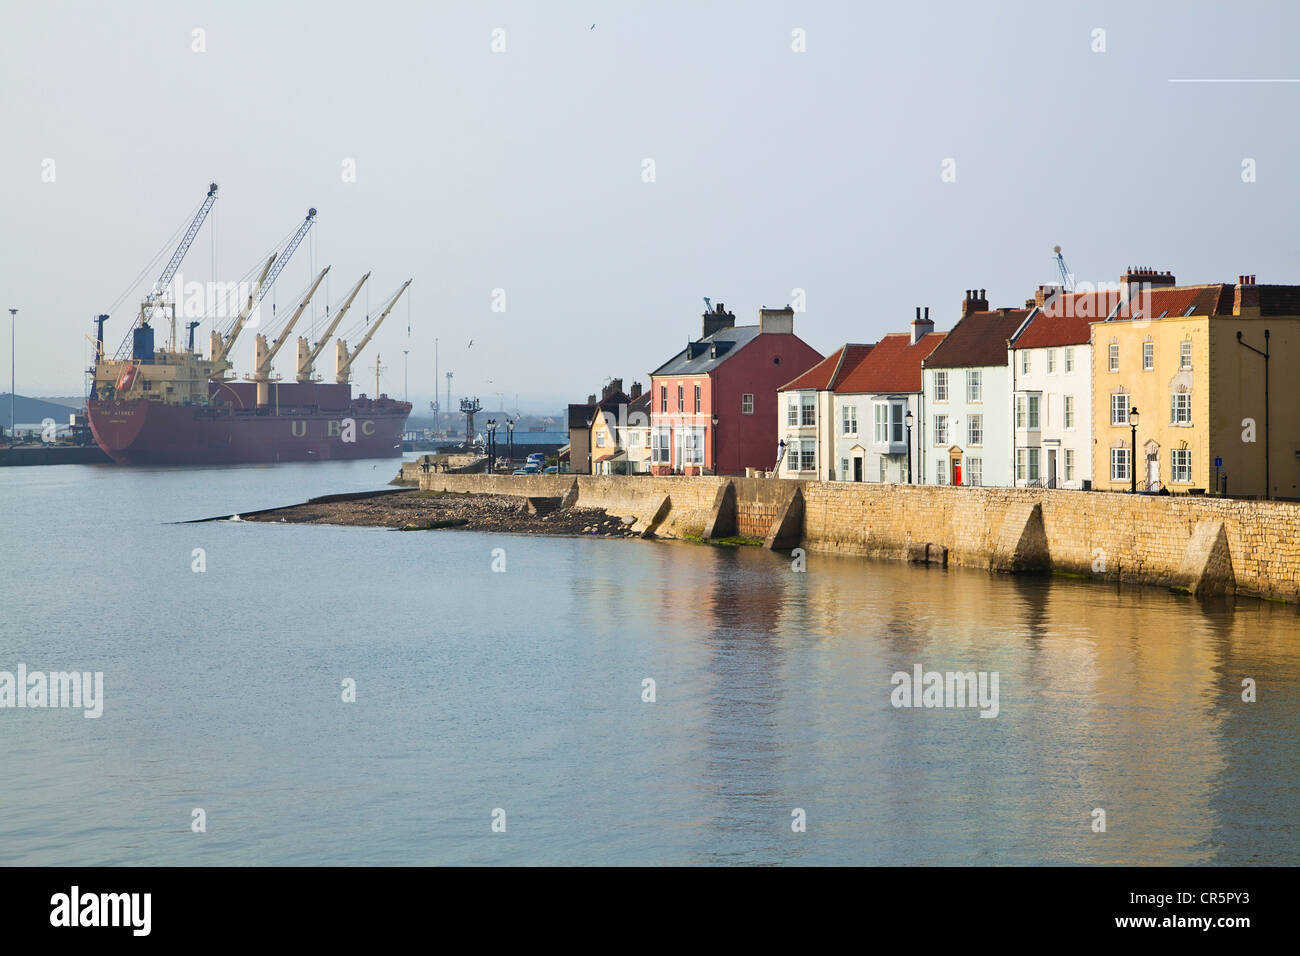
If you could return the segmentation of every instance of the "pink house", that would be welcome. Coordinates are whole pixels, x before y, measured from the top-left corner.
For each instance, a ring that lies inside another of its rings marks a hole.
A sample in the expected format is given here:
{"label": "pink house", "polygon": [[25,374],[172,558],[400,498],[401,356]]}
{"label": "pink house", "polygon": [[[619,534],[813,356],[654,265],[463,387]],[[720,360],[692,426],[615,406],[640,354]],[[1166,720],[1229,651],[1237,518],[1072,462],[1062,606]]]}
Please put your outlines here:
{"label": "pink house", "polygon": [[777,456],[777,388],[823,359],[821,355],[793,333],[793,309],[761,309],[757,325],[736,327],[734,317],[720,302],[714,310],[703,314],[702,336],[651,373],[652,472],[656,474],[699,474],[744,475],[746,468],[771,469]]}

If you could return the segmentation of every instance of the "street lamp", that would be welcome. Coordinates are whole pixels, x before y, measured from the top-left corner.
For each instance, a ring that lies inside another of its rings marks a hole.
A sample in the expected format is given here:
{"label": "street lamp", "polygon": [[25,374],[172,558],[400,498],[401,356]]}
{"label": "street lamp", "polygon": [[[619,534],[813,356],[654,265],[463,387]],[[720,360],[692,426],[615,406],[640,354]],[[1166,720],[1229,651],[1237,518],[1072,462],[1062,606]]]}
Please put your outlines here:
{"label": "street lamp", "polygon": [[11,444],[15,442],[15,378],[15,333],[17,308],[9,309],[11,316],[11,417],[10,438]]}
{"label": "street lamp", "polygon": [[507,418],[506,423],[508,438],[508,452],[507,456],[510,467],[513,467],[513,429],[515,424],[514,420]]}
{"label": "street lamp", "polygon": [[912,448],[912,431],[914,420],[913,412],[909,408],[905,415],[905,420],[907,436],[907,481],[910,485],[913,481]]}
{"label": "street lamp", "polygon": [[1129,415],[1129,420],[1131,427],[1131,459],[1130,463],[1131,483],[1131,493],[1136,493],[1137,488],[1136,479],[1136,432],[1139,419],[1139,411],[1134,405],[1130,410]]}
{"label": "street lamp", "polygon": [[1265,347],[1262,351],[1244,342],[1240,330],[1235,334],[1239,344],[1262,356],[1264,360],[1264,393],[1265,415],[1265,441],[1264,445],[1266,478],[1265,487],[1265,497],[1267,501],[1271,496],[1270,453],[1269,396],[1269,345],[1270,331],[1265,328],[1264,333]]}
{"label": "street lamp", "polygon": [[718,434],[717,429],[719,422],[719,417],[715,414],[711,416],[711,423],[713,427],[712,440],[712,470],[717,474],[718,448]]}
{"label": "street lamp", "polygon": [[496,469],[495,440],[496,420],[489,419],[486,423],[487,428],[488,462],[488,473],[492,474]]}

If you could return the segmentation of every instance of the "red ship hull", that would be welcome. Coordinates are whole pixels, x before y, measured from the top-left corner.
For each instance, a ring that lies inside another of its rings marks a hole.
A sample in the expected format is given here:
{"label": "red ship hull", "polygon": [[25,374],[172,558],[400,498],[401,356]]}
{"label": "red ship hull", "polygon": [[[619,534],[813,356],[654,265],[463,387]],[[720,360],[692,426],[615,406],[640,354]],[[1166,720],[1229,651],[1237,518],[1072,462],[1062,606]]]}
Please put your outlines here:
{"label": "red ship hull", "polygon": [[214,390],[214,401],[206,405],[167,404],[146,399],[88,401],[88,419],[97,444],[118,464],[220,464],[393,458],[401,456],[401,437],[412,405],[386,398],[352,400],[349,385],[306,383],[277,384],[272,387],[273,404],[257,409],[252,383],[227,383]]}

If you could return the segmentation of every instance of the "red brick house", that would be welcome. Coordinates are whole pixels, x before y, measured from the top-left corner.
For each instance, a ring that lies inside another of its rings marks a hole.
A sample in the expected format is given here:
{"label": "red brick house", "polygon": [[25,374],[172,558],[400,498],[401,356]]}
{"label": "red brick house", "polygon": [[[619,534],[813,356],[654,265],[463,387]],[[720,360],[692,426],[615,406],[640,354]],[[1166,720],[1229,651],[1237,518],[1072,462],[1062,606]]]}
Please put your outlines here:
{"label": "red brick house", "polygon": [[777,456],[777,388],[822,360],[822,356],[793,333],[793,309],[760,309],[758,325],[736,327],[734,317],[721,303],[702,317],[702,336],[651,373],[652,472],[656,474],[700,474],[743,475],[746,468],[771,469]]}

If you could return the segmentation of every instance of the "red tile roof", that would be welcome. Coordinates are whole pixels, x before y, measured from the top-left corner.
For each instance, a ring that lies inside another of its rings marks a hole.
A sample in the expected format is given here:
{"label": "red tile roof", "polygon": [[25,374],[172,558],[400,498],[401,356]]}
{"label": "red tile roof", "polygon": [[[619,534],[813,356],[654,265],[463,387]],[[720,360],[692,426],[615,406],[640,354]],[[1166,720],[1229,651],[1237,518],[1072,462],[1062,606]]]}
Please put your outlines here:
{"label": "red tile roof", "polygon": [[993,367],[1008,365],[1007,343],[1027,317],[1030,309],[1000,309],[995,311],[974,312],[959,321],[924,363],[927,368]]}
{"label": "red tile roof", "polygon": [[816,390],[835,390],[837,384],[874,350],[874,346],[869,344],[846,344],[822,360],[800,376],[780,387],[778,391],[815,389]]}
{"label": "red tile roof", "polygon": [[1092,317],[1076,316],[1063,309],[1038,310],[1025,329],[1013,343],[1011,348],[1020,349],[1088,344],[1090,340]]}
{"label": "red tile roof", "polygon": [[922,388],[921,362],[933,352],[945,338],[945,333],[929,333],[913,346],[910,333],[893,333],[882,338],[865,358],[841,380],[834,390],[839,393],[895,393],[920,392]]}

